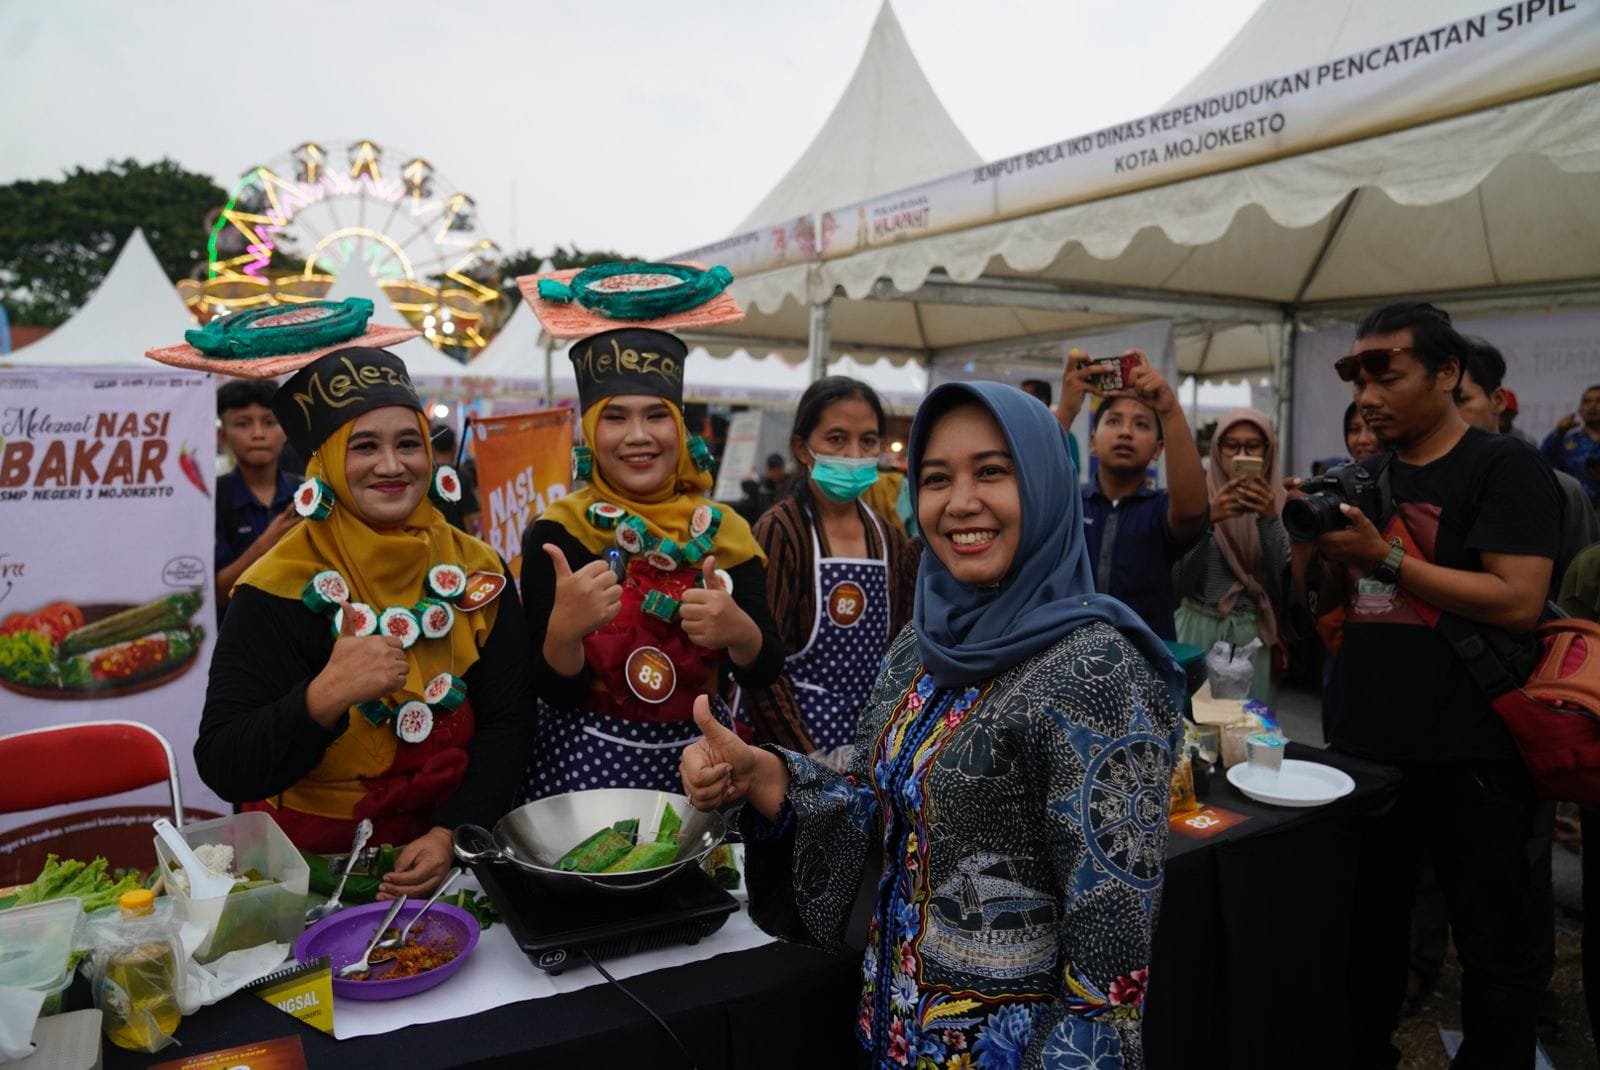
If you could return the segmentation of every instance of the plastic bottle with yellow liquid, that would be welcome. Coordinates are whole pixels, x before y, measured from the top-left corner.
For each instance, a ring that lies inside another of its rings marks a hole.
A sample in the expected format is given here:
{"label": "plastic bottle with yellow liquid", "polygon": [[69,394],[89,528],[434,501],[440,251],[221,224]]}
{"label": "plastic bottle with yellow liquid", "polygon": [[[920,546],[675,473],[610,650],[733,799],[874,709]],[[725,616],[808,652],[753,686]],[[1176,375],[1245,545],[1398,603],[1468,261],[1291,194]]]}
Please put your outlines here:
{"label": "plastic bottle with yellow liquid", "polygon": [[182,982],[180,956],[170,934],[154,923],[154,896],[150,890],[142,889],[124,893],[119,899],[120,919],[115,928],[115,943],[104,955],[97,984],[96,1002],[104,1014],[104,1034],[116,1045],[129,1050],[153,1052],[166,1046],[182,1019],[177,988]]}

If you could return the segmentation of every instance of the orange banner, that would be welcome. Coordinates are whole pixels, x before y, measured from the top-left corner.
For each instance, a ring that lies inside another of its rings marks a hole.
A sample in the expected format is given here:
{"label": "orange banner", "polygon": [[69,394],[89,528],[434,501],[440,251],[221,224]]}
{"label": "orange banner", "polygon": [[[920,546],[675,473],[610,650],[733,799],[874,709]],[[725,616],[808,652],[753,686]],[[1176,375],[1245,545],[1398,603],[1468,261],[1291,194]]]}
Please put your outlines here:
{"label": "orange banner", "polygon": [[567,494],[571,470],[571,449],[573,442],[572,409],[477,419],[472,424],[472,440],[477,463],[478,494],[483,512],[483,538],[508,562],[513,578],[521,576],[521,539],[525,529],[551,502]]}

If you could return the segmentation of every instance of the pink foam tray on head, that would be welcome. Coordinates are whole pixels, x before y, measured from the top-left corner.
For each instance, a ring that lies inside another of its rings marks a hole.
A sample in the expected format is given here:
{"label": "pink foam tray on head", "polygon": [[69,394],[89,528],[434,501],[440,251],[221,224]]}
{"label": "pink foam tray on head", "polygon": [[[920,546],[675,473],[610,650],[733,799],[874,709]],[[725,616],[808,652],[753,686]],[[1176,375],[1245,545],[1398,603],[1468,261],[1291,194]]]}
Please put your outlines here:
{"label": "pink foam tray on head", "polygon": [[[516,281],[523,296],[550,335],[558,339],[582,338],[610,330],[629,327],[667,331],[684,330],[740,321],[746,315],[734,298],[725,291],[702,305],[666,316],[647,320],[616,320],[586,308],[576,300],[567,304],[546,301],[540,298],[538,288],[539,280],[548,279],[568,284],[584,269],[565,269],[560,271],[518,277]],[[684,262],[685,266],[706,270],[698,263]]]}
{"label": "pink foam tray on head", "polygon": [[336,344],[304,352],[245,359],[227,359],[207,356],[187,343],[149,349],[144,353],[150,359],[175,367],[211,372],[239,378],[264,379],[295,371],[332,352],[351,347],[386,348],[419,336],[421,332],[415,328],[369,325],[363,334]]}

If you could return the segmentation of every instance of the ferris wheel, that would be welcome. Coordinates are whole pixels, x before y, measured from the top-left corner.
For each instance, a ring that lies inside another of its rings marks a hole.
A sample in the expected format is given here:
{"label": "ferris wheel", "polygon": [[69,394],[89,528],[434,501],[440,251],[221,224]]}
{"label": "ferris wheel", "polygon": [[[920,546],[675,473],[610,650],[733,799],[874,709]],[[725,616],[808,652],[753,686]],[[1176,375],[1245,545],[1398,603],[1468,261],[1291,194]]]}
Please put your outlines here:
{"label": "ferris wheel", "polygon": [[396,309],[437,347],[473,351],[484,346],[505,317],[499,286],[500,248],[482,233],[474,198],[453,188],[427,159],[360,140],[352,142],[307,142],[241,176],[227,205],[217,214],[210,231],[207,279],[183,288],[185,298],[201,320],[243,308],[314,301],[326,296],[342,273],[361,270],[371,276]]}

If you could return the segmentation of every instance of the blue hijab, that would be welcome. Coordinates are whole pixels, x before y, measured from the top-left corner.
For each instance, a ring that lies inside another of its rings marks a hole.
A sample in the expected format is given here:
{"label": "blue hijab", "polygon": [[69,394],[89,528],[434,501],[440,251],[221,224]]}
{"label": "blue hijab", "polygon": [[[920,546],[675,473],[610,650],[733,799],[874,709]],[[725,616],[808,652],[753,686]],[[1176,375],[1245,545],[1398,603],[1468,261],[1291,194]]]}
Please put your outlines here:
{"label": "blue hijab", "polygon": [[923,455],[932,426],[940,416],[962,403],[975,402],[987,409],[1000,426],[1014,460],[1021,502],[1021,534],[1011,567],[997,588],[974,588],[956,580],[931,550],[922,553],[913,619],[924,667],[938,687],[964,686],[1000,674],[1082,626],[1102,620],[1123,632],[1168,683],[1181,703],[1183,676],[1165,643],[1124,603],[1094,591],[1092,569],[1083,534],[1082,502],[1075,470],[1069,458],[1066,433],[1043,403],[1013,387],[995,382],[952,382],[937,387],[921,404],[910,434],[908,478],[915,510]]}

